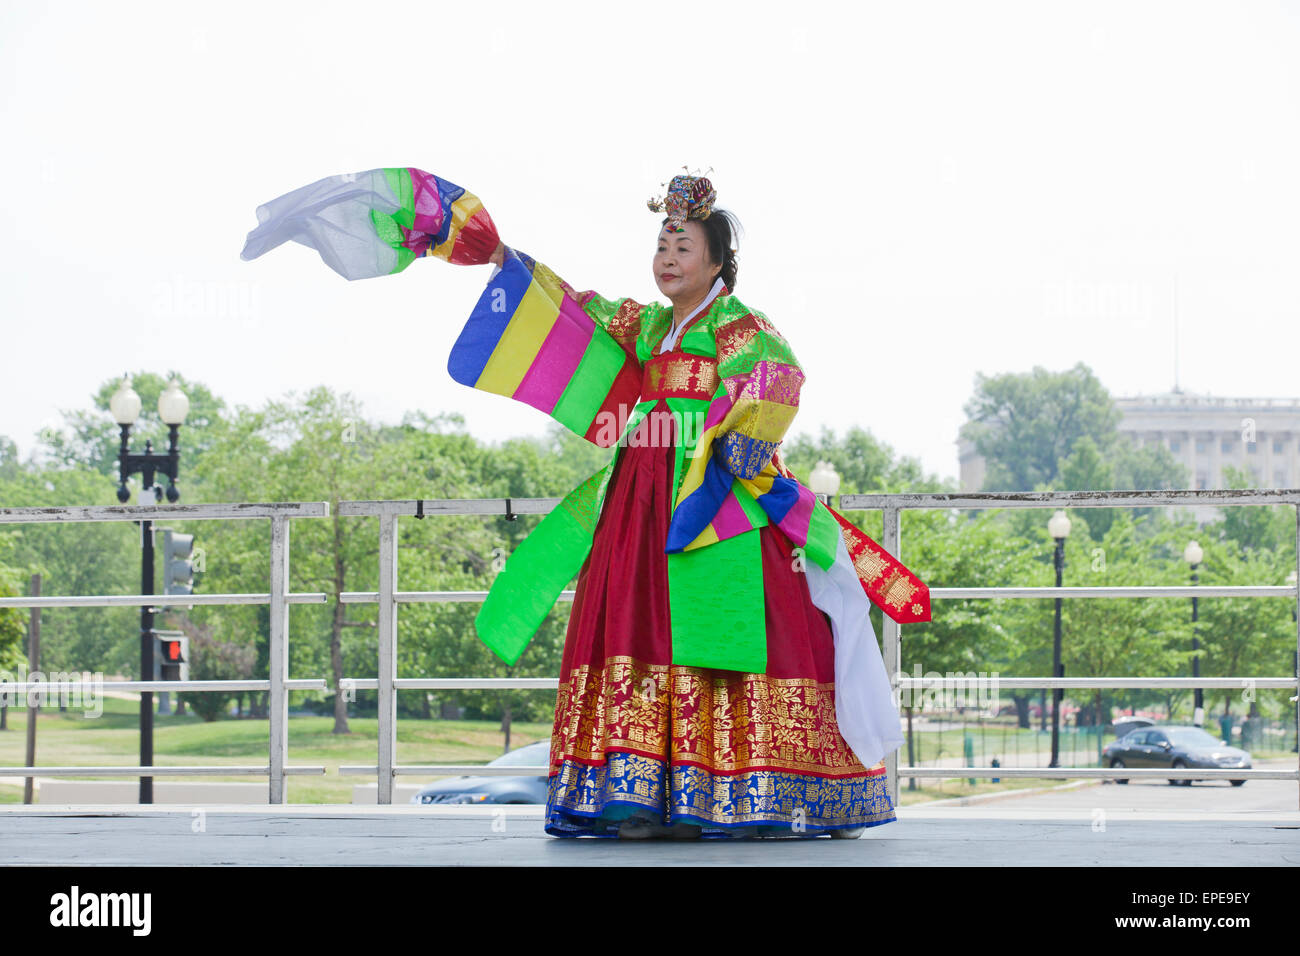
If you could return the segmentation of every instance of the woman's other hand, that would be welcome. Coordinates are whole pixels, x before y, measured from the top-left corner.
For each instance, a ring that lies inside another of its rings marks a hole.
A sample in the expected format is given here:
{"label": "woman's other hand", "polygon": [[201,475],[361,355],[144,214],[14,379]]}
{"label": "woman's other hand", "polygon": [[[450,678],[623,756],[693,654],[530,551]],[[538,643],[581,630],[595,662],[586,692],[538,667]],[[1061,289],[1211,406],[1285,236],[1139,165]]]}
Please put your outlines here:
{"label": "woman's other hand", "polygon": [[498,268],[502,268],[504,264],[504,244],[499,241],[497,247],[492,254],[489,260],[492,264],[496,265]]}

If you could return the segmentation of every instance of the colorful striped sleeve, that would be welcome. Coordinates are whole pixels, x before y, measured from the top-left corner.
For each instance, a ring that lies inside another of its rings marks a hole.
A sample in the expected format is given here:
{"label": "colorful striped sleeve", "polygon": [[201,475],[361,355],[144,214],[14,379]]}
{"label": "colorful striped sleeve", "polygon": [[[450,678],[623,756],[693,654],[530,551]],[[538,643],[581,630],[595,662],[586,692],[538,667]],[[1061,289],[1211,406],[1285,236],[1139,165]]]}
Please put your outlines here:
{"label": "colorful striped sleeve", "polygon": [[787,342],[761,313],[750,313],[719,328],[716,334],[719,376],[730,400],[730,407],[718,430],[715,449],[728,471],[741,479],[754,479],[768,468],[797,411],[804,375]]}
{"label": "colorful striped sleeve", "polygon": [[593,293],[577,293],[551,270],[525,254],[507,247],[504,266],[489,282],[448,357],[448,372],[459,383],[512,398],[541,410],[572,431],[603,448],[615,445],[631,410],[640,397],[641,375],[635,352],[635,335],[630,350],[612,333],[620,311],[629,312],[622,299],[617,306]]}

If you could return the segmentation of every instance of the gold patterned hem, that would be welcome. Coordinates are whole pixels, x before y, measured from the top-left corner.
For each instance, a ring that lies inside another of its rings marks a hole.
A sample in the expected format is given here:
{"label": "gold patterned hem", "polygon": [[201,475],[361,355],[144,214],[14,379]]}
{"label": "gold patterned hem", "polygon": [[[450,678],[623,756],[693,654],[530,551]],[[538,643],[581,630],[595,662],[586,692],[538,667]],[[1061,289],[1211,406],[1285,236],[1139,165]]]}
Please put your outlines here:
{"label": "gold patterned hem", "polygon": [[687,762],[705,767],[712,773],[733,775],[759,769],[836,778],[874,776],[883,771],[883,760],[871,768],[863,766],[840,734],[834,713],[834,683],[672,665],[646,664],[628,656],[611,656],[597,673],[587,664],[571,670],[558,689],[550,759],[551,770],[558,769],[566,757],[599,765],[607,751],[627,748],[675,766]]}

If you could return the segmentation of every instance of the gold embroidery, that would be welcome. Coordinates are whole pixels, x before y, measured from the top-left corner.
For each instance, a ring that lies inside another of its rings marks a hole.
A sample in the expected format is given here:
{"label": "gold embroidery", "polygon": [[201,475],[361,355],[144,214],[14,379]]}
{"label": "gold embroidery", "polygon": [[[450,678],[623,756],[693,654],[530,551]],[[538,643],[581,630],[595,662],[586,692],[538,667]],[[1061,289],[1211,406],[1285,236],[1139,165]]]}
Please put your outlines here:
{"label": "gold embroidery", "polygon": [[688,764],[671,767],[669,776],[654,759],[631,753],[612,752],[602,766],[588,766],[567,762],[548,781],[548,806],[592,816],[601,815],[611,802],[636,804],[675,820],[686,816],[702,822],[729,825],[749,823],[792,824],[797,818],[806,827],[838,826],[879,823],[897,819],[887,792],[887,779],[883,761],[874,766],[870,775],[832,778],[802,777],[778,771],[758,770],[727,777],[714,777],[705,769]]}
{"label": "gold embroidery", "polygon": [[644,401],[669,396],[706,399],[712,398],[719,381],[715,362],[711,357],[677,353],[666,353],[648,360],[644,365],[642,395]]}
{"label": "gold embroidery", "polygon": [[805,378],[803,372],[790,366],[769,364],[764,373],[763,398],[767,401],[789,406],[798,406],[801,388]]}
{"label": "gold embroidery", "polygon": [[646,363],[644,370],[644,382],[642,392],[644,397],[649,398],[657,397],[662,390],[662,382],[664,370],[662,363],[652,361]]}
{"label": "gold embroidery", "polygon": [[607,332],[626,350],[634,353],[635,344],[641,328],[641,320],[642,306],[630,299],[626,299],[618,308],[608,321]]}
{"label": "gold embroidery", "polygon": [[902,572],[895,568],[890,575],[882,585],[881,589],[885,602],[901,610],[904,604],[911,600],[918,588],[910,582]]}
{"label": "gold embroidery", "polygon": [[601,762],[610,748],[625,748],[677,764],[686,761],[704,766],[712,773],[736,773],[758,768],[839,776],[861,775],[867,772],[839,733],[834,707],[834,683],[669,665],[648,665],[627,656],[610,657],[598,674],[585,665],[572,669],[559,686],[550,757],[551,769],[558,769],[566,758]]}
{"label": "gold embroidery", "polygon": [[664,375],[663,389],[667,391],[677,391],[689,388],[692,377],[692,362],[688,359],[679,359],[668,363]]}
{"label": "gold embroidery", "polygon": [[591,476],[559,502],[588,533],[593,533],[599,518],[597,503],[600,494],[599,485],[607,477],[604,468]]}
{"label": "gold embroidery", "polygon": [[[886,566],[886,561],[880,553],[873,551],[870,547],[866,547],[853,561],[856,570],[860,578],[867,582],[872,582],[881,574]],[[854,541],[846,535],[846,545],[852,547]]]}
{"label": "gold embroidery", "polygon": [[724,366],[747,347],[758,333],[762,332],[779,340],[779,334],[766,318],[756,313],[749,313],[729,322],[718,329],[715,335],[718,363]]}
{"label": "gold embroidery", "polygon": [[737,330],[731,334],[725,336],[719,333],[716,339],[719,363],[724,365],[747,346],[757,332],[752,328]]}

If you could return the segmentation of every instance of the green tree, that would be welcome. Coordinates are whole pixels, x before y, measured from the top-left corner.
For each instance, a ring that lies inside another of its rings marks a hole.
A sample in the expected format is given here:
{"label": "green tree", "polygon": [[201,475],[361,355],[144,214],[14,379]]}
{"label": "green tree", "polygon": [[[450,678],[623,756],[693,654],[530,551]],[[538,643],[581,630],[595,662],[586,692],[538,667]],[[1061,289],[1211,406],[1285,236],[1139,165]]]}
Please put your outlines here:
{"label": "green tree", "polygon": [[[951,511],[934,510],[909,513],[904,536],[906,563],[930,588],[1018,586],[1034,573],[1032,551],[1023,540],[1007,534],[1005,523],[997,512],[987,511],[974,516]],[[936,602],[932,621],[903,627],[900,642],[900,665],[905,677],[928,673],[976,675],[997,673],[997,662],[1017,654],[1021,649],[1019,636],[1005,625],[1013,601],[966,598]],[[918,690],[900,698],[905,713],[909,764],[915,764],[913,713],[935,698],[932,692]],[[985,685],[976,685],[982,700]],[[910,780],[909,789],[916,789],[915,780]]]}
{"label": "green tree", "polygon": [[[9,540],[9,563],[28,574],[41,573],[43,594],[48,596],[138,593],[141,570],[140,530],[136,523],[62,522],[11,525],[0,536]],[[139,608],[88,608],[49,608],[42,611],[42,668],[135,675],[139,670]],[[72,504],[115,505],[114,483],[101,474],[49,464],[38,466],[29,464],[6,478],[0,478],[0,500],[8,507],[48,507]]]}
{"label": "green tree", "polygon": [[[1294,506],[1231,505],[1222,507],[1222,517],[1207,527],[1208,532],[1226,542],[1231,541],[1243,549],[1276,552],[1294,557],[1296,541],[1296,514]],[[1225,488],[1239,490],[1257,487],[1246,470],[1225,465],[1223,472]]]}
{"label": "green tree", "polygon": [[[1186,598],[1080,598],[1063,601],[1062,663],[1066,677],[1090,677],[1182,674],[1192,634]],[[1186,567],[1180,562],[1185,531],[1168,525],[1144,541],[1136,529],[1149,519],[1136,519],[1120,511],[1099,543],[1072,533],[1067,540],[1064,585],[1089,587],[1185,585]],[[1103,719],[1103,694],[1098,690],[1091,693],[1093,713]]]}
{"label": "green tree", "polygon": [[22,468],[16,443],[6,435],[0,435],[0,486],[8,482],[16,480]]}
{"label": "green tree", "polygon": [[[1208,597],[1199,599],[1197,634],[1200,642],[1201,670],[1202,675],[1244,677],[1292,673],[1297,629],[1291,614],[1294,604],[1290,599]],[[1294,551],[1243,548],[1229,537],[1221,541],[1207,541],[1203,546],[1205,554],[1199,577],[1203,585],[1251,585],[1282,584],[1295,566]],[[1280,711],[1288,693],[1260,692],[1248,687],[1220,691],[1225,715],[1234,701],[1245,703],[1253,713],[1260,694],[1271,696]],[[1228,512],[1266,509],[1241,507]]]}
{"label": "green tree", "polygon": [[937,477],[924,475],[919,460],[909,457],[898,457],[891,446],[878,440],[867,431],[856,426],[849,429],[841,439],[832,428],[823,427],[817,437],[801,433],[785,441],[780,450],[782,459],[797,478],[806,483],[817,461],[828,461],[841,477],[840,494],[886,493],[903,490],[916,492],[948,490]]}
{"label": "green tree", "polygon": [[[344,590],[375,590],[378,582],[378,519],[339,515],[339,501],[463,496],[472,483],[474,462],[462,460],[474,443],[464,436],[443,437],[441,449],[434,439],[447,422],[426,417],[388,428],[367,421],[354,398],[317,387],[300,400],[274,401],[257,413],[241,408],[226,427],[218,431],[199,471],[202,483],[225,500],[327,501],[330,517],[291,523],[291,585],[294,591],[323,591],[328,597],[327,605],[295,607],[295,634],[321,634],[321,642],[300,639],[291,646],[291,668],[305,672],[329,671],[336,688],[343,677],[376,675],[376,613],[373,605],[348,605],[337,599]],[[244,529],[231,522],[210,532],[209,574],[217,574],[214,584],[222,587],[223,575],[245,577],[250,569],[265,582],[266,521]],[[443,551],[464,565],[466,554],[484,550],[457,539],[444,525]],[[335,733],[348,733],[347,702],[338,693],[334,697]],[[259,671],[266,666],[266,630],[260,626],[255,629]],[[399,521],[399,533],[409,541],[419,521]],[[417,562],[399,563],[404,589]]]}
{"label": "green tree", "polygon": [[[171,616],[174,622],[188,637],[191,657],[190,678],[194,680],[230,680],[255,678],[256,652],[254,648],[237,641],[223,640],[216,635],[216,625],[194,621],[183,611],[174,611]],[[206,721],[214,721],[224,714],[227,702],[234,695],[224,692],[206,692],[198,693],[184,692],[179,695]]]}
{"label": "green tree", "polygon": [[[0,608],[0,670],[13,671],[26,664],[26,631],[23,608]],[[3,556],[6,536],[0,535],[0,597],[18,597],[26,593],[21,571],[4,563]]]}
{"label": "green tree", "polygon": [[[26,659],[26,632],[23,619],[24,611],[18,608],[0,608],[0,682],[19,679],[12,673],[22,667]],[[21,582],[22,574],[16,569],[8,566],[0,559],[0,597],[17,597],[23,593]],[[10,699],[0,693],[0,730],[7,730],[7,713]],[[0,558],[3,558],[8,536],[0,535]]]}
{"label": "green tree", "polygon": [[965,407],[968,420],[961,430],[962,437],[970,440],[986,462],[985,490],[1028,491],[1058,480],[1062,459],[1069,456],[1080,437],[1091,436],[1099,449],[1109,448],[1121,416],[1105,388],[1086,365],[1078,363],[1073,368],[1058,374],[1037,366],[1028,374],[1008,373],[992,376],[977,373],[975,394]]}

